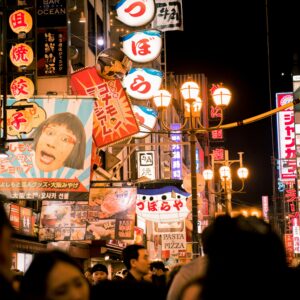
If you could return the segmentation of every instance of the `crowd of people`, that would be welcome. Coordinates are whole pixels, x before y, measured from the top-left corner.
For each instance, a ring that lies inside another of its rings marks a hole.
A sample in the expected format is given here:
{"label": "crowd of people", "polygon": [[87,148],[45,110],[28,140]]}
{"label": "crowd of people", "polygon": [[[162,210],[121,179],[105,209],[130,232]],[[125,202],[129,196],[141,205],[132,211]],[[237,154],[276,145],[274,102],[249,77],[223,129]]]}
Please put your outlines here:
{"label": "crowd of people", "polygon": [[202,237],[204,256],[193,259],[190,263],[183,265],[177,265],[169,270],[162,261],[150,261],[148,250],[142,245],[132,244],[123,249],[123,263],[127,269],[109,279],[109,273],[106,265],[98,263],[84,271],[69,254],[60,250],[50,250],[36,254],[26,272],[19,278],[16,286],[12,283],[17,280],[11,269],[11,240],[14,230],[0,202],[0,299],[5,300],[85,300],[108,299],[194,300],[239,299],[284,299],[295,298],[298,294],[295,287],[300,279],[299,268],[288,266],[284,245],[281,239],[269,224],[258,218],[241,216],[233,217],[226,215],[217,217],[203,232]]}

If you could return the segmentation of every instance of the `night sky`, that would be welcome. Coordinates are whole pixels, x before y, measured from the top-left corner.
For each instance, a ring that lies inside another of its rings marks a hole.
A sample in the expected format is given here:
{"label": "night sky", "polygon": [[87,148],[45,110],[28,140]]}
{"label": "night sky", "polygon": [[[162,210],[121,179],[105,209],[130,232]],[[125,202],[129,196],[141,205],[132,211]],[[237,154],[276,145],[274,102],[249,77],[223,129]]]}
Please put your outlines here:
{"label": "night sky", "polygon": [[[292,92],[292,78],[291,74],[298,66],[293,61],[294,53],[299,51],[299,42],[295,36],[298,28],[297,19],[297,8],[290,0],[282,1],[268,0],[268,10],[264,0],[239,1],[224,1],[220,0],[210,1],[193,1],[183,0],[184,31],[167,31],[167,71],[179,74],[204,73],[208,79],[208,88],[212,84],[221,82],[230,89],[233,95],[229,106],[225,111],[225,119],[224,124],[246,119],[275,108],[275,92]],[[246,194],[233,194],[233,204],[238,206],[243,205],[255,206],[261,204],[261,195],[268,195],[270,200],[272,196],[272,172],[271,156],[277,156],[276,150],[272,148],[272,125],[273,127],[275,148],[277,147],[276,126],[276,116],[241,127],[228,129],[224,132],[225,138],[224,146],[229,150],[230,159],[238,159],[238,152],[244,152],[244,164],[251,171],[245,187]],[[267,32],[267,19],[268,23],[268,35]]]}

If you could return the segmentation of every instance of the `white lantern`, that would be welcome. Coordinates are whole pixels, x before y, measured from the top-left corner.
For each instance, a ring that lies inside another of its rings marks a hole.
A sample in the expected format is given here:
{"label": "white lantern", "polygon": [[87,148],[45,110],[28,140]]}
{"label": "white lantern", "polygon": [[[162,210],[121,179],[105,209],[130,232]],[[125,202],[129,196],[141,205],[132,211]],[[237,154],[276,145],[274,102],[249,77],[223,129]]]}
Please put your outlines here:
{"label": "white lantern", "polygon": [[248,177],[248,173],[249,173],[247,168],[243,167],[242,167],[238,169],[237,173],[239,178],[244,179],[246,179]]}
{"label": "white lantern", "polygon": [[205,180],[212,180],[213,176],[213,171],[210,169],[205,169],[203,172],[203,176]]}
{"label": "white lantern", "polygon": [[219,170],[220,176],[222,180],[226,179],[226,180],[231,178],[231,171],[229,167],[227,166],[221,166]]}
{"label": "white lantern", "polygon": [[188,82],[183,83],[180,90],[183,98],[184,98],[184,100],[194,99],[194,100],[198,97],[199,93],[199,87],[197,83],[192,81],[188,81]]}
{"label": "white lantern", "polygon": [[214,101],[217,106],[227,106],[229,103],[231,99],[231,92],[226,88],[222,87],[218,87],[213,91],[212,96]]}
{"label": "white lantern", "polygon": [[159,90],[154,94],[153,99],[155,104],[158,109],[167,108],[169,105],[172,97],[170,93],[166,90]]}

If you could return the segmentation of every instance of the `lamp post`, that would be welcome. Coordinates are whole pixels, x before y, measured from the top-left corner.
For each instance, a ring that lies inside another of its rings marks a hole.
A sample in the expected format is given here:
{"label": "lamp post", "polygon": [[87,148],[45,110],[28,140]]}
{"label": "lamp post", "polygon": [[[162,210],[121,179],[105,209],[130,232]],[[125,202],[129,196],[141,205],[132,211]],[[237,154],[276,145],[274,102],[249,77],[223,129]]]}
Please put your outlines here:
{"label": "lamp post", "polygon": [[[236,160],[229,160],[229,154],[228,150],[225,150],[225,160],[217,160],[219,161],[214,160],[213,154],[211,154],[211,161],[212,169],[205,169],[203,172],[203,176],[206,181],[211,181],[214,175],[215,167],[217,164],[221,165],[219,171],[221,182],[221,189],[218,191],[213,190],[210,188],[211,193],[222,195],[223,193],[225,196],[225,213],[230,215],[232,211],[232,204],[231,200],[232,196],[232,193],[241,193],[244,188],[244,182],[247,177],[249,172],[247,168],[243,167],[243,152],[238,152],[240,158]],[[240,189],[236,190],[232,189],[232,183],[231,170],[230,166],[235,163],[239,163],[239,168],[237,172],[238,177],[241,181],[242,185],[241,185]]]}
{"label": "lamp post", "polygon": [[[190,149],[190,167],[191,175],[192,205],[192,222],[193,228],[192,233],[193,257],[197,257],[200,253],[198,231],[198,216],[197,193],[196,158],[196,148],[197,138],[196,133],[206,133],[212,130],[218,129],[221,125],[223,121],[223,109],[229,104],[231,97],[230,91],[222,86],[215,88],[212,94],[213,99],[216,105],[220,108],[221,116],[219,124],[213,127],[204,126],[201,120],[201,114],[202,102],[199,96],[199,88],[198,84],[192,81],[188,81],[182,84],[180,91],[185,105],[184,120],[180,128],[175,130],[189,135]],[[153,99],[161,117],[161,123],[164,129],[170,132],[172,132],[171,128],[165,123],[163,111],[169,106],[171,99],[171,94],[165,90],[160,90],[154,95]]]}

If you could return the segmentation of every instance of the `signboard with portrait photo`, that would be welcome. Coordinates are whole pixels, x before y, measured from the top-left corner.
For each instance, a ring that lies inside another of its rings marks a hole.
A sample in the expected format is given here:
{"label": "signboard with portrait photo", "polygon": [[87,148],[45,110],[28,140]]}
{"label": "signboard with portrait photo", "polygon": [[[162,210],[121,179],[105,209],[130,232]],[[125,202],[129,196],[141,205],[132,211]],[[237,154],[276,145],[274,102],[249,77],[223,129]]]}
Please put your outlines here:
{"label": "signboard with portrait photo", "polygon": [[[8,98],[8,104],[17,108],[8,110],[7,119],[7,133],[9,139],[29,138],[34,140],[9,143],[8,158],[0,158],[0,187],[2,191],[9,199],[46,200],[88,200],[88,196],[90,180],[90,172],[93,116],[93,98],[79,99],[54,99],[43,98],[26,101],[16,101]],[[32,106],[24,109],[18,109],[19,104]]]}

